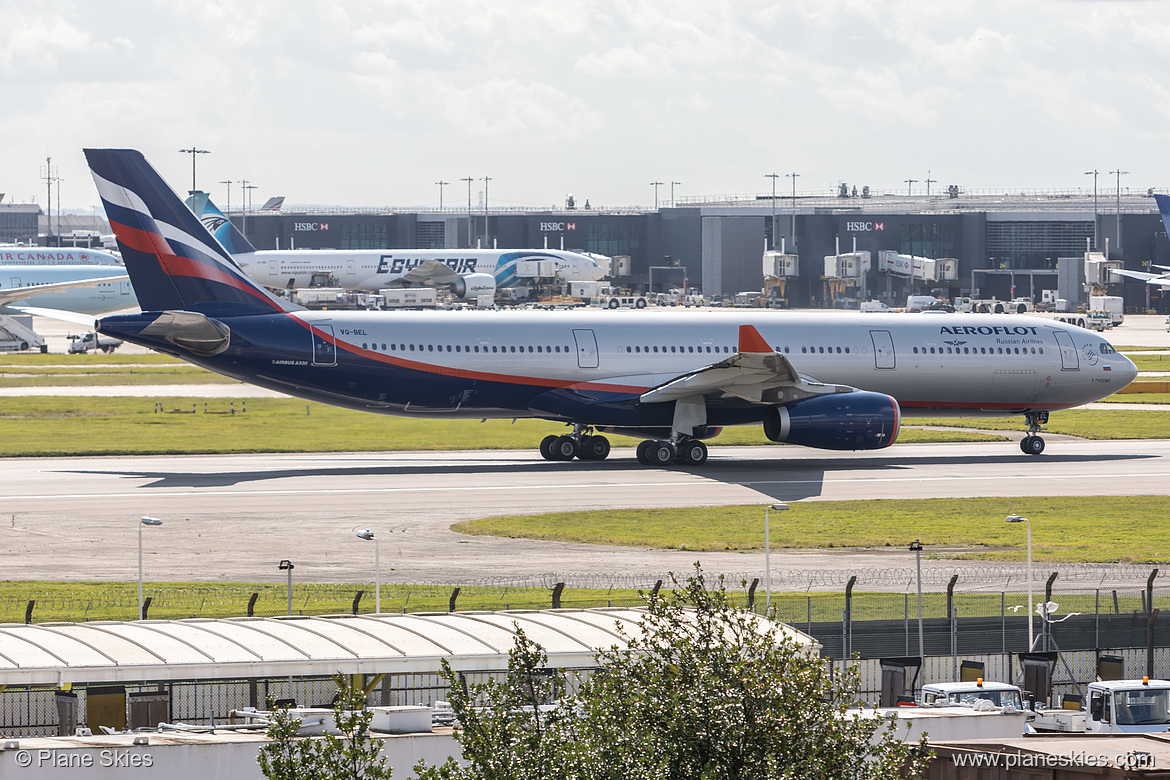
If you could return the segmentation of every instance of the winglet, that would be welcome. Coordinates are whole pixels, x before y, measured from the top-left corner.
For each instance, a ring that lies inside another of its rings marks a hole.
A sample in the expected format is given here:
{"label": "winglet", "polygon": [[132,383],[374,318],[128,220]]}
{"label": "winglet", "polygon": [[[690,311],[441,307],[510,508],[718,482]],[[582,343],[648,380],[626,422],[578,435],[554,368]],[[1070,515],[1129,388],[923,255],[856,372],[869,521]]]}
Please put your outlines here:
{"label": "winglet", "polygon": [[762,336],[754,326],[750,325],[741,325],[739,328],[739,335],[738,352],[743,353],[773,353],[774,351],[772,347]]}

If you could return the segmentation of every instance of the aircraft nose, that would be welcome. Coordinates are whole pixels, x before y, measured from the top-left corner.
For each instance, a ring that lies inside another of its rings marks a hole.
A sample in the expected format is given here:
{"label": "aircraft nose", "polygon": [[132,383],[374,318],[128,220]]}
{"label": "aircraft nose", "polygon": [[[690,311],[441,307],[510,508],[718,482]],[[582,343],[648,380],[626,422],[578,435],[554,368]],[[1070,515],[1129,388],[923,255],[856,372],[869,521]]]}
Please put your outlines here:
{"label": "aircraft nose", "polygon": [[1119,354],[1118,356],[1124,359],[1124,363],[1119,366],[1124,383],[1122,387],[1129,384],[1137,377],[1139,372],[1136,366],[1128,357]]}

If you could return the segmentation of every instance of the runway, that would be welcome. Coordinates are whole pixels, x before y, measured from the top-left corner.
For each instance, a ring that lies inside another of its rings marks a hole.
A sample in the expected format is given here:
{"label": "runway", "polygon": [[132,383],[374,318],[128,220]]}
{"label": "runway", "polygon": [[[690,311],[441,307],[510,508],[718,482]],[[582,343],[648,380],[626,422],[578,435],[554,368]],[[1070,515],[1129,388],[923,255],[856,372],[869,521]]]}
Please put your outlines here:
{"label": "runway", "polygon": [[[606,462],[545,462],[534,452],[496,451],[12,459],[4,462],[5,481],[0,486],[0,526],[6,579],[129,580],[136,578],[138,517],[149,514],[165,521],[162,527],[145,529],[146,577],[155,580],[284,581],[276,566],[282,557],[294,560],[298,581],[372,581],[372,549],[352,532],[367,527],[379,534],[384,581],[463,581],[486,576],[521,576],[559,572],[683,572],[699,559],[708,571],[737,572],[761,569],[762,553],[666,551],[459,536],[448,529],[457,520],[502,514],[629,507],[675,507],[871,498],[1003,496],[1002,514],[1027,513],[1027,496],[1170,494],[1170,441],[1092,441],[1050,436],[1048,452],[1038,458],[1021,455],[1014,443],[906,444],[878,452],[830,453],[793,447],[715,447],[705,467],[662,470],[637,466],[631,450],[618,449]],[[911,566],[914,557],[903,549],[866,552],[800,551],[772,554],[774,569]],[[780,538],[782,521],[776,522],[772,533]]]}

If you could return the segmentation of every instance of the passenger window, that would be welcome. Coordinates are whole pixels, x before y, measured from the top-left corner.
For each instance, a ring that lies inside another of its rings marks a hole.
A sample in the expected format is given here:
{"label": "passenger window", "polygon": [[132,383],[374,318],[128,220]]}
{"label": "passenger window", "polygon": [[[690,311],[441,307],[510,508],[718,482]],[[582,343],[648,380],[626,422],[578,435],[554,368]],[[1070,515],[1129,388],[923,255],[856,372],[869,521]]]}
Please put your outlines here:
{"label": "passenger window", "polygon": [[784,351],[786,354],[790,352],[790,348],[788,346],[784,346]]}
{"label": "passenger window", "polygon": [[415,351],[415,345],[411,344],[409,346],[409,350],[411,351]]}
{"label": "passenger window", "polygon": [[362,345],[362,349],[364,350],[368,349],[368,347],[367,343],[363,342]]}
{"label": "passenger window", "polygon": [[691,346],[687,348],[690,353],[694,353],[695,351],[695,350],[694,346]]}
{"label": "passenger window", "polygon": [[1044,354],[1043,347],[1040,347],[1039,350],[1039,354]]}
{"label": "passenger window", "polygon": [[671,346],[671,352],[674,353],[676,352],[676,348],[675,346]]}
{"label": "passenger window", "polygon": [[820,347],[818,352],[823,354],[825,350],[824,351],[824,347]]}
{"label": "passenger window", "polygon": [[434,351],[434,345],[427,345],[428,349],[428,351]]}
{"label": "passenger window", "polygon": [[460,352],[460,346],[456,344],[455,349],[456,352]]}
{"label": "passenger window", "polygon": [[515,353],[516,351],[516,347],[515,345],[511,345],[510,347],[510,351],[511,353]]}
{"label": "passenger window", "polygon": [[845,346],[844,351],[847,354],[851,353],[850,352],[850,348]]}
{"label": "passenger window", "polygon": [[542,347],[538,345],[536,348],[536,350],[538,353],[542,353]]}
{"label": "passenger window", "polygon": [[807,353],[807,347],[802,346],[802,353]]}
{"label": "passenger window", "polygon": [[447,352],[451,352],[452,350],[452,345],[448,344],[447,346],[446,344],[446,350]]}
{"label": "passenger window", "polygon": [[711,346],[707,346],[706,348],[706,352],[709,353],[713,352],[712,351],[712,347]]}

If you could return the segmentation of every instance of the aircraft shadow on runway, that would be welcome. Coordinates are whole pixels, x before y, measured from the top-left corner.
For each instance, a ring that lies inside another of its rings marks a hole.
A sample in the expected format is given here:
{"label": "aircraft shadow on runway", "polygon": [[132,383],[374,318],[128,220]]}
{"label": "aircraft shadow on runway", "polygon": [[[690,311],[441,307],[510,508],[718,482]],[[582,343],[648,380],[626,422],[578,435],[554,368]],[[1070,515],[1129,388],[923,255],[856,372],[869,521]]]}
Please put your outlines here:
{"label": "aircraft shadow on runway", "polygon": [[[820,496],[826,474],[859,471],[898,471],[931,466],[1008,465],[1016,475],[1043,468],[1048,464],[1093,463],[1143,460],[1160,457],[1156,455],[1046,455],[1040,458],[1006,453],[1002,455],[960,456],[832,457],[791,459],[775,458],[732,459],[718,456],[702,466],[674,466],[668,472],[706,478],[731,485],[742,485],[779,500],[796,500]],[[438,452],[432,461],[421,463],[416,459],[400,465],[390,462],[374,466],[366,465],[315,467],[205,473],[173,471],[93,470],[72,469],[58,472],[108,476],[136,480],[150,480],[143,489],[211,489],[263,483],[275,480],[306,478],[358,478],[480,475],[485,473],[591,475],[638,470],[661,472],[637,464],[631,457],[595,462],[551,462],[540,460],[501,463],[490,459],[494,452],[485,450],[485,461],[447,463]]]}

